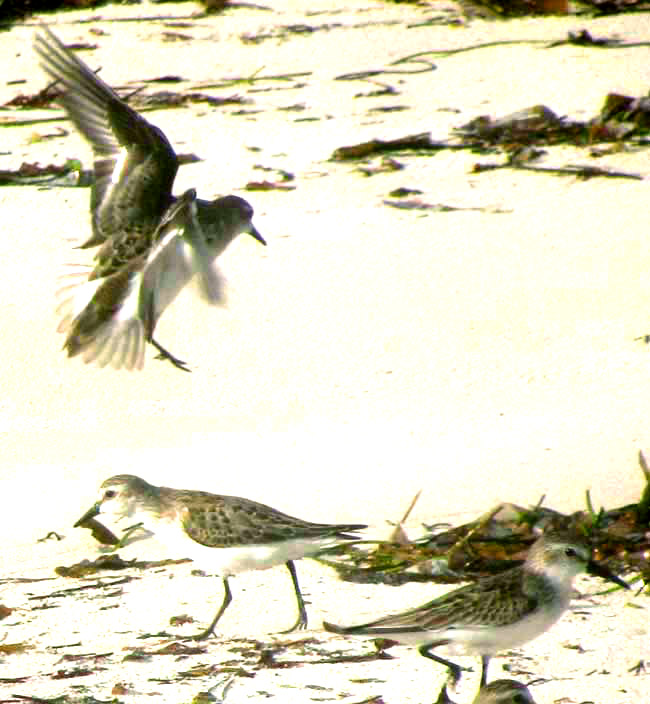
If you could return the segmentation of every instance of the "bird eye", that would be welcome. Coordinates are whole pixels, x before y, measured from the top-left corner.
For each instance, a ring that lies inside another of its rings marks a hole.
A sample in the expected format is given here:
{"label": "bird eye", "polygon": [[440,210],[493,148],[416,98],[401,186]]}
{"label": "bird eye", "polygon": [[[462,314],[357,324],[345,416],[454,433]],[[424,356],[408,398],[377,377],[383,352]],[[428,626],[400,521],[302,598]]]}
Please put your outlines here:
{"label": "bird eye", "polygon": [[110,490],[110,489],[105,491],[104,496],[105,499],[110,499],[114,498],[117,494],[118,493],[114,490]]}
{"label": "bird eye", "polygon": [[571,547],[567,547],[565,550],[565,555],[568,557],[575,557],[576,555],[575,549]]}

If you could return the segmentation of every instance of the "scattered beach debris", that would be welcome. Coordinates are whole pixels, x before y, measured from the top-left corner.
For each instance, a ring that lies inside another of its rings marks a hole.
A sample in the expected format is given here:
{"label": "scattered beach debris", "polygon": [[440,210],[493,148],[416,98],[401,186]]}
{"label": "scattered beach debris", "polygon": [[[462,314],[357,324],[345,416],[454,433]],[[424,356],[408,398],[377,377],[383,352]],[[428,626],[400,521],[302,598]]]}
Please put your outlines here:
{"label": "scattered beach debris", "polygon": [[295,178],[294,174],[288,171],[278,168],[268,167],[258,164],[252,168],[266,172],[273,172],[278,175],[276,180],[251,181],[247,183],[244,189],[248,191],[262,191],[277,190],[286,191],[293,190],[297,187],[291,183]]}
{"label": "scattered beach debris", "polygon": [[43,185],[54,186],[89,185],[80,161],[76,159],[68,159],[63,165],[50,164],[44,167],[37,163],[31,163],[23,162],[17,170],[0,170],[0,186],[24,186]]}
{"label": "scattered beach debris", "polygon": [[129,560],[125,561],[116,553],[111,553],[99,556],[96,560],[92,561],[85,559],[80,562],[68,567],[64,566],[59,566],[55,568],[55,573],[61,577],[78,578],[85,577],[105,571],[114,571],[135,568],[141,570],[153,569],[173,565],[188,563],[190,558],[157,560],[158,561]]}
{"label": "scattered beach debris", "polygon": [[650,509],[650,473],[644,454],[639,452],[639,463],[646,484],[638,503],[608,510],[594,510],[588,491],[586,495],[586,510],[565,514],[543,506],[544,496],[537,505],[528,508],[504,502],[472,522],[456,527],[435,525],[425,526],[426,536],[405,543],[402,534],[400,541],[359,541],[334,548],[318,558],[321,562],[337,569],[342,579],[358,582],[380,582],[397,585],[409,581],[431,581],[439,583],[454,583],[471,580],[497,573],[521,563],[529,547],[537,538],[540,531],[559,530],[579,533],[592,544],[595,559],[613,561],[617,572],[632,572],[638,575],[631,581],[641,581],[644,586],[650,585],[650,532],[648,524]]}
{"label": "scattered beach debris", "polygon": [[405,187],[399,187],[390,191],[388,195],[392,198],[404,198],[408,196],[416,195],[420,195],[424,192],[418,189]]}
{"label": "scattered beach debris", "polygon": [[387,173],[404,169],[405,165],[402,163],[391,157],[383,155],[379,160],[375,160],[363,165],[358,166],[357,170],[364,175],[369,177],[381,173]]}
{"label": "scattered beach debris", "polygon": [[523,170],[545,173],[574,176],[576,179],[585,181],[595,177],[618,178],[636,180],[644,180],[641,175],[633,173],[619,171],[591,165],[567,165],[563,167],[555,167],[535,166],[528,164],[520,158],[520,153],[514,153],[510,155],[505,163],[497,164],[476,163],[472,169],[472,173],[479,173],[504,168],[515,168]]}
{"label": "scattered beach debris", "polygon": [[5,655],[18,654],[26,652],[26,651],[34,648],[34,646],[24,642],[20,642],[16,643],[0,643],[0,654]]}
{"label": "scattered beach debris", "polygon": [[650,97],[646,96],[635,98],[610,92],[605,98],[602,107],[597,115],[586,121],[573,121],[558,117],[548,106],[538,105],[520,110],[500,118],[480,116],[453,130],[461,138],[466,147],[485,149],[500,145],[513,149],[514,145],[551,144],[570,143],[580,147],[588,146],[598,141],[617,141],[647,134],[650,129]]}
{"label": "scattered beach debris", "polygon": [[[535,105],[501,117],[480,116],[453,130],[453,135],[445,140],[434,140],[428,132],[390,140],[375,139],[334,149],[329,161],[361,161],[380,155],[380,160],[359,165],[356,170],[366,176],[398,169],[405,166],[386,154],[412,152],[424,154],[445,149],[463,149],[492,154],[497,150],[503,150],[506,159],[498,163],[476,163],[471,171],[476,174],[503,168],[519,169],[554,175],[568,175],[583,180],[599,177],[642,181],[642,175],[589,164],[569,164],[561,166],[545,166],[533,164],[546,154],[538,145],[571,144],[579,148],[590,147],[590,156],[597,158],[609,152],[592,148],[594,142],[613,141],[619,150],[623,141],[634,139],[637,144],[646,145],[650,137],[650,96],[634,97],[611,93],[606,96],[599,114],[587,121],[571,121],[558,115],[545,105]],[[384,200],[384,204],[395,208],[445,212],[456,208],[430,203],[415,198],[410,200]]]}
{"label": "scattered beach debris", "polygon": [[175,108],[197,103],[206,103],[212,106],[237,105],[251,104],[252,100],[243,98],[236,94],[225,97],[212,96],[206,93],[198,91],[177,92],[165,90],[147,94],[140,92],[134,94],[132,98],[128,101],[130,106],[141,112],[148,109]]}
{"label": "scattered beach debris", "polygon": [[[28,601],[42,601],[52,598],[65,597],[73,595],[79,592],[97,589],[111,588],[131,582],[135,578],[131,576],[126,576],[117,578],[104,580],[98,579],[90,583],[64,589],[59,589],[46,595],[29,596]],[[56,568],[55,571],[58,574],[57,570],[61,568]]]}
{"label": "scattered beach debris", "polygon": [[[35,696],[12,693],[13,701],[21,701],[30,704],[108,704],[106,700],[99,700],[88,694],[84,694],[81,700],[78,695],[69,695],[65,694],[50,698],[46,698]],[[118,704],[118,700],[111,700],[110,704]]]}
{"label": "scattered beach debris", "polygon": [[30,95],[25,95],[21,93],[14,97],[4,104],[4,107],[13,107],[27,109],[34,109],[49,106],[54,99],[59,93],[55,88],[57,81],[52,81],[37,93]]}
{"label": "scattered beach debris", "polygon": [[433,142],[430,133],[426,132],[390,140],[375,139],[350,146],[345,146],[335,149],[330,160],[335,161],[342,161],[359,159],[388,152],[394,152],[420,150],[428,151],[452,148],[447,142]]}
{"label": "scattered beach debris", "polygon": [[472,211],[494,213],[504,213],[509,211],[491,206],[482,207],[474,206],[452,206],[447,204],[435,203],[429,203],[418,198],[414,198],[406,200],[398,200],[384,199],[383,202],[387,206],[403,210],[409,210],[439,212]]}
{"label": "scattered beach debris", "polygon": [[500,118],[492,118],[488,116],[480,116],[455,129],[455,133],[463,138],[467,146],[483,146],[488,145],[537,142],[552,143],[574,139],[580,136],[581,123],[570,123],[560,118],[549,108],[543,105],[537,105],[514,112]]}

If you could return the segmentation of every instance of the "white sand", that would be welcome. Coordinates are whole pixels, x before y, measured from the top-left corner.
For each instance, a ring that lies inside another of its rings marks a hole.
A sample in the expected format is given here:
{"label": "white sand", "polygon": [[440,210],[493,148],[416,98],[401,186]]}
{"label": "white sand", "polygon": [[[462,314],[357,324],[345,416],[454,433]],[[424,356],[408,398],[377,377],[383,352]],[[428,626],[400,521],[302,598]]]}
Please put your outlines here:
{"label": "white sand", "polygon": [[[582,509],[587,488],[596,506],[615,507],[638,499],[642,485],[635,454],[650,447],[650,349],[633,338],[650,331],[647,151],[624,150],[593,161],[586,150],[550,147],[545,165],[590,163],[642,174],[646,181],[590,180],[508,171],[471,174],[472,164],[500,159],[462,151],[398,157],[406,169],[365,179],[349,164],[328,162],[334,148],[374,138],[389,139],[429,130],[438,139],[479,114],[500,115],[539,103],[578,120],[592,117],[610,90],[636,96],[646,93],[650,79],[648,48],[608,50],[516,44],[432,59],[437,71],[376,76],[399,91],[398,96],[354,97],[378,87],[366,81],[335,81],[340,74],[376,69],[416,70],[423,64],[389,64],[412,53],[514,39],[563,39],[571,28],[630,41],[647,40],[650,14],[600,19],[538,19],[459,26],[408,27],[444,11],[444,6],[419,7],[365,2],[277,2],[267,9],[253,5],[172,28],[160,21],[112,22],[111,17],[188,16],[199,7],[181,3],[108,8],[49,16],[62,40],[97,43],[81,56],[114,86],[174,73],[186,79],[180,90],[229,77],[309,72],[293,82],[270,81],[205,92],[249,97],[248,114],[202,105],[147,114],[181,152],[196,152],[204,161],[181,169],[175,191],[196,185],[202,197],[236,191],[255,205],[255,223],[270,244],[267,249],[242,236],[221,259],[229,284],[227,309],[209,309],[189,287],[160,321],[156,338],[193,367],[190,376],[148,357],[143,373],[132,374],[82,365],[61,353],[53,295],[62,263],[88,260],[70,245],[89,236],[87,189],[0,188],[4,225],[0,246],[4,340],[0,490],[7,506],[0,516],[2,577],[52,577],[54,567],[97,554],[93,539],[71,525],[92,502],[101,479],[119,472],[134,472],[155,483],[243,495],[315,521],[363,521],[382,533],[420,487],[425,490],[410,523],[416,535],[421,521],[459,521],[507,500],[527,505],[546,495],[548,504],[562,510]],[[220,581],[189,577],[189,566],[137,575],[118,598],[94,599],[96,592],[45,601],[55,609],[37,610],[29,597],[81,584],[73,579],[5,587],[1,602],[18,610],[1,623],[8,642],[29,642],[35,650],[0,658],[0,677],[30,676],[24,684],[0,684],[0,692],[45,697],[83,687],[102,700],[122,681],[136,702],[157,691],[161,701],[185,702],[217,682],[215,674],[174,684],[155,683],[201,663],[243,665],[227,640],[213,639],[204,655],[121,664],[126,648],[154,646],[135,636],[164,628],[170,616],[188,612],[204,625],[221,600]],[[495,659],[490,677],[502,676],[501,665],[521,666],[523,682],[539,676],[549,680],[533,690],[536,700],[625,704],[647,700],[648,677],[627,672],[647,652],[648,622],[643,596],[604,598],[590,618],[573,614],[515,656]],[[434,701],[446,673],[407,648],[399,648],[393,661],[258,670],[253,679],[237,677],[226,701],[272,697],[277,701],[358,701],[379,693],[387,704]],[[441,590],[423,584],[394,588],[341,583],[327,570],[307,561],[299,566],[315,638],[333,647],[361,653],[372,646],[327,636],[317,629],[323,617],[344,623],[417,604]],[[234,602],[219,628],[224,637],[262,639],[293,621],[293,606],[287,572],[280,568],[233,579]],[[17,168],[22,161],[56,162],[90,153],[68,122],[4,129],[1,168]],[[34,25],[3,33],[1,101],[41,89],[46,82],[31,48]],[[427,202],[507,211],[421,214],[390,209],[381,202],[397,186],[420,188]],[[294,172],[295,191],[242,194],[246,181],[275,178],[255,164]],[[113,652],[104,662],[61,662],[62,654]],[[138,545],[122,552],[123,557],[165,557],[164,551]],[[96,674],[57,681],[50,673],[83,666]],[[300,23],[327,29],[281,37],[279,27]],[[477,677],[467,676],[455,698],[469,703]],[[163,42],[164,30],[191,35],[195,41]],[[31,136],[52,134],[62,126],[70,136],[31,143]],[[241,34],[279,34],[258,44],[243,43]],[[66,536],[62,542],[35,543],[51,529]],[[396,104],[409,108],[395,113],[371,110]],[[280,109],[304,103],[302,112]]]}

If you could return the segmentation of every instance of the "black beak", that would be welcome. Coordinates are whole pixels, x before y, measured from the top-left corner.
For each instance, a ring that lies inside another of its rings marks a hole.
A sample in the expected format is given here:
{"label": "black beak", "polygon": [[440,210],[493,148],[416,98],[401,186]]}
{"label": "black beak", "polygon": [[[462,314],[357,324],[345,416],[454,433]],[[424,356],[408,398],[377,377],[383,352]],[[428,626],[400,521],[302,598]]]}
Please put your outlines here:
{"label": "black beak", "polygon": [[602,564],[591,560],[587,564],[587,573],[600,577],[605,580],[612,582],[626,589],[630,589],[629,585],[623,580],[612,572]]}
{"label": "black beak", "polygon": [[100,503],[98,502],[91,507],[74,525],[74,527],[79,527],[85,525],[83,524],[92,519],[100,513]]}
{"label": "black beak", "polygon": [[254,226],[251,223],[251,227],[248,231],[249,234],[255,239],[263,245],[267,245],[266,241],[264,239]]}

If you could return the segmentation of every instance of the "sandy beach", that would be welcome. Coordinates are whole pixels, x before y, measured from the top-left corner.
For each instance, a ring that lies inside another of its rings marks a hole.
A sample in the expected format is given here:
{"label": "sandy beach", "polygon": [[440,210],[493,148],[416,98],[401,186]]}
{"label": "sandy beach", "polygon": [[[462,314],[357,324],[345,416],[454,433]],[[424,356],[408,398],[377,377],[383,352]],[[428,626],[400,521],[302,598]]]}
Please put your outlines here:
{"label": "sandy beach", "polygon": [[[424,602],[447,588],[421,584],[394,587],[343,583],[329,569],[307,560],[298,563],[312,628],[303,635],[273,636],[294,619],[290,581],[282,567],[233,579],[234,602],[204,652],[123,658],[137,649],[153,651],[170,640],[137,638],[169,627],[169,617],[186,613],[205,625],[222,599],[220,579],[192,576],[192,564],[129,572],[130,582],[109,586],[125,572],[101,577],[108,585],[54,598],[46,595],[98,581],[58,578],[53,569],[99,554],[90,533],[71,526],[96,499],[100,482],[115,473],[136,473],[152,483],[249,497],[311,521],[368,523],[367,536],[384,536],[418,489],[424,490],[406,528],[413,537],[422,534],[422,523],[461,523],[505,500],[528,506],[541,500],[562,512],[584,509],[587,489],[596,508],[636,502],[643,487],[636,454],[650,451],[650,347],[635,338],[650,332],[647,149],[621,148],[596,159],[587,148],[549,146],[540,163],[549,166],[586,164],[638,174],[642,180],[588,179],[502,169],[475,174],[474,165],[503,157],[451,150],[395,156],[402,169],[365,177],[354,163],[329,160],[338,147],[426,132],[439,140],[478,115],[500,116],[540,103],[577,121],[596,116],[607,93],[644,96],[650,83],[649,47],[611,48],[545,45],[579,29],[631,43],[648,39],[650,14],[464,22],[453,6],[319,0],[310,4],[279,0],[271,5],[243,5],[207,17],[192,3],[115,6],[38,17],[3,34],[1,102],[40,91],[47,82],[31,46],[41,19],[65,42],[94,45],[78,54],[112,86],[127,90],[159,76],[180,76],[181,84],[146,84],[145,90],[199,91],[247,101],[218,107],[206,103],[146,112],[180,153],[194,153],[202,160],[180,167],[174,192],[195,186],[203,199],[233,192],[249,200],[268,248],[240,236],[219,260],[228,284],[226,307],[210,307],[188,286],[160,320],[156,337],[192,367],[187,375],[147,354],[144,371],[131,373],[87,365],[62,353],[54,294],[64,264],[91,261],[88,252],[72,249],[90,235],[87,188],[2,187],[0,201],[5,225],[0,247],[4,344],[0,489],[8,509],[0,513],[2,604],[14,611],[1,622],[3,643],[28,643],[25,653],[0,655],[0,701],[14,701],[12,694],[45,698],[67,693],[104,700],[185,702],[232,676],[226,700],[342,701],[354,704],[379,695],[386,704],[434,702],[446,673],[408,648],[391,649],[393,659],[323,665],[324,653],[372,654],[373,644],[332,636],[319,629],[323,618],[347,624]],[[552,630],[528,645],[493,661],[491,677],[542,678],[532,690],[537,703],[630,704],[647,700],[650,674],[629,671],[648,654],[647,597],[634,591],[580,601]],[[91,152],[60,110],[2,111],[1,120],[63,119],[4,127],[0,169],[79,158],[91,169]],[[421,200],[451,207],[443,212],[396,209],[383,203],[398,186],[421,190]],[[306,639],[280,656],[305,663],[281,668],[258,666],[261,649]],[[151,539],[119,551],[123,559],[166,559],[165,546]],[[463,678],[452,699],[470,704],[477,683],[478,660],[460,658],[476,672]],[[292,190],[245,191],[247,182],[280,179],[282,171],[293,173]],[[433,53],[502,41],[499,45],[442,56]],[[592,594],[604,585],[581,577],[577,589]],[[52,530],[64,539],[38,542]]]}

